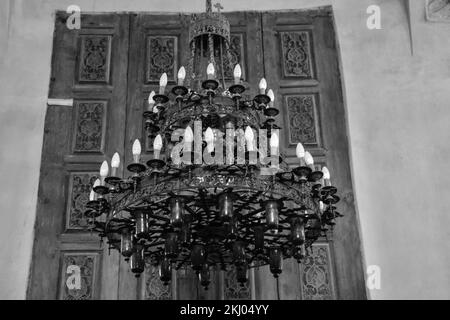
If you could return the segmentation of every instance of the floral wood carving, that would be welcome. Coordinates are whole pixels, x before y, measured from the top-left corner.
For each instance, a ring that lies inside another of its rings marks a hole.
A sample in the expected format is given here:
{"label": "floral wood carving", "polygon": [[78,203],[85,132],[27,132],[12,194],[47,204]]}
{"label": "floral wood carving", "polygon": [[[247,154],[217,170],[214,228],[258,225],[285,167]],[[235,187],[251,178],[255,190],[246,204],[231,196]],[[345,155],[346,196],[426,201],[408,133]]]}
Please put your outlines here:
{"label": "floral wood carving", "polygon": [[[70,253],[63,253],[61,284],[60,299],[63,300],[91,300],[95,298],[95,284],[97,268],[97,262],[98,254]],[[79,275],[79,288],[76,284],[76,279]]]}
{"label": "floral wood carving", "polygon": [[450,0],[428,0],[426,6],[426,12],[427,18],[429,21],[440,22],[450,22]]}
{"label": "floral wood carving", "polygon": [[331,271],[331,261],[329,251],[328,244],[316,244],[312,246],[313,250],[305,258],[302,264],[301,281],[301,291],[303,300],[330,300],[335,299],[335,296]]}
{"label": "floral wood carving", "polygon": [[110,75],[111,38],[113,37],[106,35],[83,35],[81,38],[81,44],[79,68],[79,82],[109,83]]}
{"label": "floral wood carving", "polygon": [[177,45],[177,37],[173,36],[148,36],[147,41],[147,82],[156,82],[160,80],[161,74],[166,73],[169,81],[175,81],[177,72],[177,54],[178,50]]}
{"label": "floral wood carving", "polygon": [[165,286],[161,280],[160,280],[158,267],[154,266],[147,262],[145,270],[145,300],[171,300],[172,298],[171,286],[169,285]]}
{"label": "floral wood carving", "polygon": [[[234,69],[235,65],[239,63],[243,71],[245,70],[244,51],[244,40],[243,34],[231,34],[229,48],[229,55],[225,54],[223,56],[224,74],[226,80],[230,80],[234,79],[233,74]],[[216,50],[215,55],[218,61],[220,56],[220,52]],[[221,75],[222,71],[220,63],[218,65],[218,74]],[[243,78],[245,78],[245,74],[243,72]]]}
{"label": "floral wood carving", "polygon": [[74,148],[74,152],[94,153],[103,152],[104,144],[105,123],[106,115],[106,102],[102,101],[81,101],[76,102],[75,131]]}
{"label": "floral wood carving", "polygon": [[290,143],[293,144],[299,143],[317,145],[318,141],[316,111],[316,97],[312,94],[305,94],[303,95],[291,95],[285,96],[285,104],[287,109],[288,117],[290,139]]}
{"label": "floral wood carving", "polygon": [[231,268],[224,272],[224,300],[251,300],[251,291],[249,281],[243,287],[237,282],[236,277],[236,268]]}
{"label": "floral wood carving", "polygon": [[69,198],[68,212],[66,218],[66,228],[69,230],[80,230],[84,229],[87,225],[87,220],[84,215],[85,209],[86,211],[85,204],[89,201],[89,197],[90,191],[97,177],[95,173],[72,173],[70,176],[69,195],[68,200]]}
{"label": "floral wood carving", "polygon": [[281,38],[282,64],[283,73],[285,77],[295,77],[309,79],[313,77],[310,37],[311,37],[310,33],[306,31],[295,31],[291,32],[281,32],[280,34]]}

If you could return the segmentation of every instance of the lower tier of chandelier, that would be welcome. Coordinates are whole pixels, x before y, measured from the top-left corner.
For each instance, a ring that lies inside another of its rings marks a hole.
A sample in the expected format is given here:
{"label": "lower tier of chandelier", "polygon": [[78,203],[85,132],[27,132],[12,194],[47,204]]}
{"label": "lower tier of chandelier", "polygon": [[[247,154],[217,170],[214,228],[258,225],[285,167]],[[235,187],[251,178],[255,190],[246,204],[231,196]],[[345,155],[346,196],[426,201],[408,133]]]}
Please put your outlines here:
{"label": "lower tier of chandelier", "polygon": [[[135,243],[130,243],[130,255],[139,247],[144,257],[159,265],[166,258],[177,269],[187,266],[199,269],[204,265],[215,266],[225,270],[230,266],[244,265],[251,267],[270,264],[271,251],[275,250],[280,259],[293,257],[299,261],[304,257],[306,248],[323,235],[328,226],[334,225],[334,218],[340,214],[335,211],[334,204],[339,201],[334,187],[322,187],[318,182],[319,175],[307,167],[299,167],[292,172],[283,172],[273,175],[260,175],[256,166],[241,165],[219,166],[174,166],[166,164],[159,169],[148,169],[140,174],[139,179],[109,181],[113,187],[108,190],[108,194],[114,194],[114,188],[121,190],[121,194],[115,194],[116,201],[110,205],[103,197],[91,204],[93,214],[108,210],[110,214],[106,222],[96,222],[97,229],[113,248],[119,249],[126,258],[126,243],[124,248],[124,234],[134,233]],[[201,263],[196,267],[195,254],[200,254]],[[327,205],[325,212],[319,205],[320,200]],[[270,209],[277,221],[270,221]],[[278,270],[271,270],[276,276]]]}

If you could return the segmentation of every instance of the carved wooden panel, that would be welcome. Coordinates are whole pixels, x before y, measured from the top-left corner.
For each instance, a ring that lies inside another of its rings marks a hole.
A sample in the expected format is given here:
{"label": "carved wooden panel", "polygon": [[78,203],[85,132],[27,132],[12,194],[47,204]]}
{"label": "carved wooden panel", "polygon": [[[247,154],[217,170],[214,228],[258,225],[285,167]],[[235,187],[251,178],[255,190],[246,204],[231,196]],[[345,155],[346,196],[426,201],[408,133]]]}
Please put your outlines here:
{"label": "carved wooden panel", "polygon": [[178,37],[174,36],[147,36],[147,56],[146,60],[147,62],[146,83],[153,82],[159,82],[161,76],[164,72],[167,73],[168,79],[170,81],[176,81],[178,69],[177,62],[178,52]]}
{"label": "carved wooden panel", "polygon": [[106,126],[107,101],[99,101],[93,100],[91,101],[76,101],[75,104],[74,138],[73,145],[73,151],[83,153],[104,153],[104,146]]}
{"label": "carved wooden panel", "polygon": [[172,292],[170,284],[166,286],[162,282],[159,277],[159,268],[154,266],[147,262],[145,272],[145,295],[144,300],[172,300]]}
{"label": "carved wooden panel", "polygon": [[301,291],[303,300],[329,300],[336,299],[334,287],[334,280],[331,265],[331,261],[329,245],[325,243],[314,244],[309,254],[304,259],[301,265]]}
{"label": "carved wooden panel", "polygon": [[233,267],[228,270],[224,272],[224,300],[251,300],[251,291],[250,282],[248,282],[242,286],[236,279],[236,268]]}
{"label": "carved wooden panel", "polygon": [[428,0],[426,6],[426,13],[427,19],[428,21],[439,22],[450,22],[450,0]]}
{"label": "carved wooden panel", "polygon": [[87,225],[87,220],[84,215],[86,203],[89,201],[89,195],[93,185],[97,177],[97,173],[87,172],[78,172],[76,173],[71,173],[69,178],[68,201],[66,219],[66,230],[83,230]]}
{"label": "carved wooden panel", "polygon": [[[241,78],[245,79],[245,55],[245,51],[244,34],[240,33],[232,33],[230,37],[229,54],[223,54],[224,75],[226,80],[230,80],[234,79],[233,74],[234,68],[236,64],[240,63],[243,73]],[[218,50],[215,54],[217,61],[219,61],[220,53]],[[218,74],[221,75],[222,71],[220,63],[218,65]]]}
{"label": "carved wooden panel", "polygon": [[308,31],[287,31],[283,32],[280,32],[281,46],[281,58],[282,72],[284,77],[292,77],[310,79],[314,77],[313,70],[313,66],[311,48],[311,33]]}
{"label": "carved wooden panel", "polygon": [[97,289],[96,283],[98,276],[99,254],[95,252],[91,252],[87,253],[83,252],[62,252],[62,266],[60,280],[60,290],[59,299],[64,300],[91,300],[96,299]]}
{"label": "carved wooden panel", "polygon": [[112,40],[112,35],[81,35],[79,59],[79,68],[78,81],[81,83],[109,83],[110,77],[111,44]]}
{"label": "carved wooden panel", "polygon": [[289,143],[292,145],[301,142],[302,144],[313,145],[319,145],[319,132],[317,105],[317,96],[314,94],[298,94],[296,95],[286,95],[284,98],[285,109],[287,112],[287,116],[289,135]]}

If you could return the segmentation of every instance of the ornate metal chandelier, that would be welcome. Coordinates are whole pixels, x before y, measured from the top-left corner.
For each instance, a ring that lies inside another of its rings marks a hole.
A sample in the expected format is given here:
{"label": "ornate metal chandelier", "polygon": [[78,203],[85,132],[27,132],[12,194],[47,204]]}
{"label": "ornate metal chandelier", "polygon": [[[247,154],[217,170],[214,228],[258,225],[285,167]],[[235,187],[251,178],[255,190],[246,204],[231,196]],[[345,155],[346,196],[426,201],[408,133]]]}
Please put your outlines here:
{"label": "ornate metal chandelier", "polygon": [[[242,98],[247,88],[241,83],[241,67],[234,65],[229,53],[230,24],[220,12],[212,12],[211,1],[207,0],[207,13],[193,16],[190,30],[191,55],[187,69],[180,67],[177,84],[166,94],[167,74],[161,76],[159,94],[150,94],[148,109],[143,115],[149,136],[154,138],[153,158],[144,165],[141,161],[141,145],[137,139],[133,146],[133,162],[126,167],[131,174],[126,178],[117,177],[121,157],[116,153],[112,159],[110,171],[107,161],[103,163],[100,172],[100,179],[95,182],[85,214],[91,219],[92,229],[98,231],[102,238],[107,238],[110,248],[117,249],[129,263],[132,272],[138,276],[144,271],[146,258],[159,267],[161,280],[166,284],[170,282],[173,270],[190,265],[198,274],[201,285],[208,287],[211,268],[236,268],[237,281],[243,284],[248,280],[248,268],[269,264],[271,273],[276,277],[282,272],[283,259],[293,257],[300,263],[312,243],[322,236],[329,226],[333,226],[338,215],[335,205],[339,200],[336,187],[331,186],[329,171],[325,167],[320,171],[315,170],[313,157],[299,143],[297,147],[298,167],[290,169],[279,152],[279,127],[274,123],[278,112],[272,90],[266,92],[267,84],[263,78],[259,85],[259,94],[250,100]],[[234,69],[234,84],[227,87],[224,74],[227,64]],[[205,69],[208,79],[200,80]]]}

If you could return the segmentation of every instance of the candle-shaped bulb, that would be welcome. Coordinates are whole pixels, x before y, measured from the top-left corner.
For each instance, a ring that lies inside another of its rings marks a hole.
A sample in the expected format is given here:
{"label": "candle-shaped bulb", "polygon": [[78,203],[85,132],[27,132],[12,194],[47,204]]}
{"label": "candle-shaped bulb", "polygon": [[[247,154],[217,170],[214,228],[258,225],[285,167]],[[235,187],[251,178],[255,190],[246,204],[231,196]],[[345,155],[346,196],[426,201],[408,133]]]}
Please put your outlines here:
{"label": "candle-shaped bulb", "polygon": [[111,161],[111,165],[112,171],[111,176],[116,177],[117,175],[117,171],[120,165],[120,155],[116,152],[113,156]]}
{"label": "candle-shaped bulb", "polygon": [[210,154],[211,153],[214,151],[214,133],[213,131],[209,126],[205,132],[205,140],[207,144],[207,150]]}
{"label": "candle-shaped bulb", "polygon": [[331,180],[330,182],[331,176],[330,178],[330,173],[327,167],[324,166],[322,169],[324,184],[324,186],[331,186]]}
{"label": "candle-shaped bulb", "polygon": [[183,65],[179,70],[178,73],[178,84],[179,86],[183,86],[186,75],[186,71]]}
{"label": "candle-shaped bulb", "polygon": [[149,109],[152,110],[154,105],[155,105],[155,99],[154,101],[155,91],[153,91],[149,94],[148,101],[149,105]]}
{"label": "candle-shaped bulb", "polygon": [[306,165],[310,167],[310,168],[314,170],[314,160],[311,154],[307,151],[305,153],[305,157],[304,157]]}
{"label": "candle-shaped bulb", "polygon": [[94,189],[99,186],[101,185],[101,183],[100,179],[96,179],[96,180],[93,185],[93,189]]}
{"label": "candle-shaped bulb", "polygon": [[267,84],[266,79],[264,78],[262,78],[259,83],[260,94],[266,94]]}
{"label": "candle-shaped bulb", "polygon": [[270,151],[271,149],[270,155],[273,156],[277,156],[279,152],[278,153],[279,143],[279,139],[278,134],[274,132],[275,133],[272,133],[270,140]]}
{"label": "candle-shaped bulb", "polygon": [[234,82],[235,84],[239,84],[241,79],[242,73],[242,72],[241,68],[239,64],[237,64],[234,69],[233,73],[234,77]]}
{"label": "candle-shaped bulb", "polygon": [[323,213],[324,211],[324,205],[323,201],[319,201],[319,209],[320,213]]}
{"label": "candle-shaped bulb", "polygon": [[104,161],[101,166],[100,169],[100,176],[101,186],[105,185],[105,179],[108,175],[109,173],[109,166],[107,161]]}
{"label": "candle-shaped bulb", "polygon": [[185,129],[184,136],[184,141],[190,143],[192,143],[194,139],[193,131],[192,130],[190,126],[189,126]]}
{"label": "candle-shaped bulb", "polygon": [[207,67],[207,76],[208,80],[210,80],[214,79],[215,75],[215,69],[213,63],[209,63]]}
{"label": "candle-shaped bulb", "polygon": [[322,169],[323,177],[324,179],[329,180],[330,178],[330,173],[327,167],[324,166]]}
{"label": "candle-shaped bulb", "polygon": [[304,158],[305,156],[305,150],[302,144],[300,143],[298,143],[296,149],[296,156],[299,158]]}
{"label": "candle-shaped bulb", "polygon": [[247,126],[245,130],[245,139],[247,143],[247,147],[248,151],[254,151],[254,144],[253,146],[254,138],[254,134],[252,128],[249,126]]}
{"label": "candle-shaped bulb", "polygon": [[190,126],[189,126],[185,129],[183,141],[184,140],[183,150],[187,152],[191,152],[192,150],[192,143],[194,139],[194,135],[192,130]]}
{"label": "candle-shaped bulb", "polygon": [[109,172],[109,166],[107,161],[104,161],[101,166],[100,169],[100,177],[104,179],[105,178],[108,176]]}
{"label": "candle-shaped bulb", "polygon": [[96,197],[96,194],[93,189],[92,191],[91,189],[89,197],[89,201],[94,201]]}
{"label": "candle-shaped bulb", "polygon": [[159,159],[161,149],[162,149],[163,144],[161,135],[158,134],[155,138],[153,145],[154,153],[154,157],[155,159]]}
{"label": "candle-shaped bulb", "polygon": [[270,142],[270,147],[273,148],[278,148],[279,146],[279,138],[277,134],[278,133],[274,133],[271,135]]}
{"label": "candle-shaped bulb", "polygon": [[268,95],[270,99],[269,106],[273,106],[273,104],[275,100],[275,98],[274,93],[272,89],[269,89],[267,95],[267,97]]}
{"label": "candle-shaped bulb", "polygon": [[155,138],[153,146],[154,150],[161,150],[163,145],[162,138],[160,134],[158,134]]}
{"label": "candle-shaped bulb", "polygon": [[168,78],[166,73],[163,73],[160,79],[160,85],[159,94],[163,95],[168,82]]}
{"label": "candle-shaped bulb", "polygon": [[119,153],[116,152],[113,156],[111,162],[111,167],[113,168],[117,168],[115,169],[119,168],[120,164],[120,157]]}
{"label": "candle-shaped bulb", "polygon": [[140,139],[136,139],[134,143],[133,144],[132,149],[133,159],[135,163],[139,163],[140,159],[141,152],[141,144],[139,140]]}

